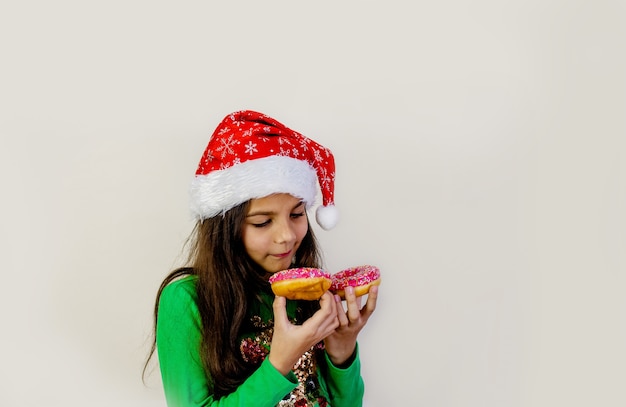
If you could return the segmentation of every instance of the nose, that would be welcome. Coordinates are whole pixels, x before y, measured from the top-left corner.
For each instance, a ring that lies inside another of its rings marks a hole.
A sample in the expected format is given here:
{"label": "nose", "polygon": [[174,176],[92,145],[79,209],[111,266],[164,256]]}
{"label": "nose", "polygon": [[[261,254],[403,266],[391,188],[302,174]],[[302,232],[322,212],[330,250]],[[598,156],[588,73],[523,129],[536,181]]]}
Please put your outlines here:
{"label": "nose", "polygon": [[288,222],[279,222],[276,226],[274,237],[275,243],[281,244],[293,242],[296,238],[296,234],[294,229],[292,225]]}

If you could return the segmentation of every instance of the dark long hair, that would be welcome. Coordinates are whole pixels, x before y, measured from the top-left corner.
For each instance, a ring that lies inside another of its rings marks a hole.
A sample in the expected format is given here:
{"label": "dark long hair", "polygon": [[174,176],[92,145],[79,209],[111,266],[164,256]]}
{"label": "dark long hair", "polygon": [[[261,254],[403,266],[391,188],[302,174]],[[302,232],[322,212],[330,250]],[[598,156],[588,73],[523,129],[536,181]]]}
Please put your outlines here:
{"label": "dark long hair", "polygon": [[[251,260],[246,251],[242,239],[242,230],[249,203],[247,202],[228,210],[225,214],[197,222],[190,238],[190,247],[188,265],[174,270],[164,279],[158,290],[154,308],[152,345],[143,370],[144,377],[149,362],[156,350],[156,329],[159,302],[162,291],[170,282],[187,275],[197,275],[197,287],[198,307],[202,324],[201,357],[204,367],[214,386],[213,391],[216,397],[221,397],[234,391],[252,372],[251,367],[245,363],[240,352],[238,340],[250,303],[258,298],[260,292],[269,289],[267,272]],[[297,251],[295,267],[322,267],[322,260],[316,239],[310,226]],[[307,301],[300,304],[305,318],[311,315],[320,305],[316,302]]]}

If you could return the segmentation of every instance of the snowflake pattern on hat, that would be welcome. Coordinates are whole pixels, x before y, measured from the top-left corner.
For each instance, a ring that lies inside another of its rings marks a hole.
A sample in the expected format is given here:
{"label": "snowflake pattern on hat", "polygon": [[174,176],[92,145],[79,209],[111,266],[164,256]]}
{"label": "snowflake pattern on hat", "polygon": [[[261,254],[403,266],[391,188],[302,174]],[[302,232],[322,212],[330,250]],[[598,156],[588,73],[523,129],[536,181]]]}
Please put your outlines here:
{"label": "snowflake pattern on hat", "polygon": [[317,208],[317,222],[325,229],[333,228],[338,219],[334,203],[335,163],[333,155],[329,149],[293,130],[267,115],[249,110],[245,110],[232,113],[224,118],[215,130],[200,160],[192,185],[192,210],[199,220],[214,216],[250,199],[263,197],[275,193],[289,193],[304,200],[309,208],[314,202],[317,190],[316,181],[322,193],[322,207]]}

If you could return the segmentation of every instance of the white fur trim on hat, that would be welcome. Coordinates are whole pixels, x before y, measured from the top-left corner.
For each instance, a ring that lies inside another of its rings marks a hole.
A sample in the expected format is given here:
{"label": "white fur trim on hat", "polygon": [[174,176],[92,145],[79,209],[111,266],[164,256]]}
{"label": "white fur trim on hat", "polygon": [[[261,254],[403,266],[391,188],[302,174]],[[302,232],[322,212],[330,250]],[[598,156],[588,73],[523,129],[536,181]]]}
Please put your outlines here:
{"label": "white fur trim on hat", "polygon": [[315,169],[305,161],[285,156],[270,156],[240,163],[222,170],[213,171],[205,175],[197,175],[192,181],[190,190],[192,215],[198,219],[206,219],[225,212],[234,207],[253,198],[260,198],[277,193],[288,193],[303,200],[308,209],[314,204],[317,192],[317,175]]}

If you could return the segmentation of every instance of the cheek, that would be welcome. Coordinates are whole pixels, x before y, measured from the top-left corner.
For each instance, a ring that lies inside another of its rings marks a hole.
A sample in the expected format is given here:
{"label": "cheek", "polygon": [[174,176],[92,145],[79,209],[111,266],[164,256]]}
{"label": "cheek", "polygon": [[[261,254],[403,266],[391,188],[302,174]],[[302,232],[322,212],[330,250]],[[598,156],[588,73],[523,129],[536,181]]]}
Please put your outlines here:
{"label": "cheek", "polygon": [[308,231],[308,224],[305,219],[305,221],[301,224],[300,223],[296,229],[296,233],[298,242],[301,242],[306,235]]}
{"label": "cheek", "polygon": [[261,237],[259,235],[258,231],[253,228],[249,227],[244,227],[242,233],[242,240],[245,250],[249,253],[258,250],[258,247],[262,245],[261,241]]}

